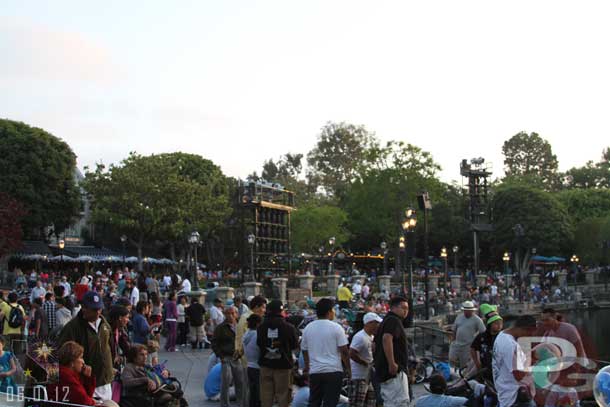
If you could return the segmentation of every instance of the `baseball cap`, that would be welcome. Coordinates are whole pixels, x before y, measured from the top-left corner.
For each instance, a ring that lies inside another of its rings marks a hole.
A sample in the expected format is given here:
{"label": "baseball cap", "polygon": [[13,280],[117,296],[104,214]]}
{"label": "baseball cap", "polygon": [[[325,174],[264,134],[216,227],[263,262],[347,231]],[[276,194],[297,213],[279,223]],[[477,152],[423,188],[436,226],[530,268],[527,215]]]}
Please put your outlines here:
{"label": "baseball cap", "polygon": [[283,305],[282,301],[278,300],[272,300],[267,306],[267,310],[272,313],[281,313],[283,310]]}
{"label": "baseball cap", "polygon": [[83,306],[86,308],[98,310],[103,308],[103,304],[102,300],[96,291],[89,291],[84,294],[84,295],[81,301]]}
{"label": "baseball cap", "polygon": [[373,312],[368,312],[370,313],[365,314],[363,318],[363,322],[366,326],[367,323],[374,322],[382,322],[382,318],[377,314]]}

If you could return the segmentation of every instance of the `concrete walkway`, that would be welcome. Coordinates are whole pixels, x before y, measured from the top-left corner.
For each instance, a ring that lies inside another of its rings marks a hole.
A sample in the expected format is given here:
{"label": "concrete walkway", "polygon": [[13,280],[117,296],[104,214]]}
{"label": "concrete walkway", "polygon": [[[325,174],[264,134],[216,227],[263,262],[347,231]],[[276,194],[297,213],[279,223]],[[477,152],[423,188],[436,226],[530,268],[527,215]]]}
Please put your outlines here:
{"label": "concrete walkway", "polygon": [[[167,360],[167,367],[174,377],[178,378],[182,384],[186,399],[190,406],[207,407],[219,407],[220,403],[216,401],[210,401],[206,399],[203,386],[207,372],[208,362],[211,350],[207,349],[201,350],[192,350],[190,346],[185,347],[177,347],[178,352],[165,352],[162,348],[159,352],[159,358],[160,362]],[[422,385],[415,385],[413,390],[416,398],[426,392]],[[231,405],[237,405],[233,401]]]}

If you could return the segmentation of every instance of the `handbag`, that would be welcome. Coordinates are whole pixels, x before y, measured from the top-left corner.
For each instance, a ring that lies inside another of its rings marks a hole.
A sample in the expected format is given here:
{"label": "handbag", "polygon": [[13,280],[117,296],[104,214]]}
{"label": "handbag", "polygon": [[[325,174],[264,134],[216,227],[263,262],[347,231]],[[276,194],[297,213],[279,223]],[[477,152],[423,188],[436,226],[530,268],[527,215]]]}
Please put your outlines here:
{"label": "handbag", "polygon": [[111,384],[112,392],[112,400],[118,404],[120,403],[122,390],[122,384],[120,380],[117,375]]}

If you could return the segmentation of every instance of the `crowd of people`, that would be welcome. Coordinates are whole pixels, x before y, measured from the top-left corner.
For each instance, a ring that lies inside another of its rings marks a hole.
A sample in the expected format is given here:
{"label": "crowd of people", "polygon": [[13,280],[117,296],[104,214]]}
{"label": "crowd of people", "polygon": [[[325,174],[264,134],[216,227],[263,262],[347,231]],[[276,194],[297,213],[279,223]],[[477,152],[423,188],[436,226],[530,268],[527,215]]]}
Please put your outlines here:
{"label": "crowd of people", "polygon": [[[342,404],[353,407],[394,406],[459,406],[469,402],[467,398],[445,394],[450,376],[437,373],[430,378],[430,393],[414,399],[412,389],[416,362],[405,329],[409,325],[410,301],[397,294],[374,295],[368,282],[341,283],[336,298],[322,298],[316,303],[286,304],[260,296],[222,301],[216,297],[208,309],[195,297],[181,295],[191,289],[190,282],[175,274],[156,277],[126,269],[101,272],[69,279],[64,276],[42,275],[28,279],[29,292],[26,296],[13,289],[0,303],[1,335],[0,342],[0,392],[15,386],[16,354],[22,354],[27,336],[56,338],[59,380],[48,384],[49,395],[75,404],[112,406],[115,401],[127,407],[152,400],[158,405],[186,405],[179,383],[159,360],[159,348],[171,353],[188,346],[191,350],[211,349],[208,380],[216,370],[219,380],[218,397],[221,407],[229,407],[232,387],[240,407],[306,407],[331,407]],[[579,394],[565,386],[561,391],[533,385],[534,379],[527,363],[562,357],[552,341],[534,349],[532,360],[518,340],[525,337],[562,338],[572,345],[575,357],[585,357],[584,347],[576,329],[551,309],[545,309],[541,322],[528,316],[520,317],[511,328],[505,329],[493,296],[478,295],[475,300],[464,302],[451,330],[453,338],[448,358],[455,370],[479,379],[476,395],[486,405],[504,407],[542,405],[549,406],[577,405]],[[337,316],[349,311],[355,299],[360,300],[357,319],[347,322]],[[485,384],[491,384],[494,392],[484,392]],[[61,394],[68,387],[70,395]]]}

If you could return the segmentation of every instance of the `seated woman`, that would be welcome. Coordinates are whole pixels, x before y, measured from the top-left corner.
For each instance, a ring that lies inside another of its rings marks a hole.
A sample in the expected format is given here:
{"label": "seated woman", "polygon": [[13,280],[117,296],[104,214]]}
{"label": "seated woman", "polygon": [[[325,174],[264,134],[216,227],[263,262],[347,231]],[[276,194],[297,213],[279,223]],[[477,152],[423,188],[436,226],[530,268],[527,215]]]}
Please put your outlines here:
{"label": "seated woman", "polygon": [[59,364],[59,378],[57,383],[52,383],[47,386],[49,400],[60,401],[66,403],[85,405],[92,406],[97,405],[101,405],[109,407],[118,407],[118,404],[111,400],[99,401],[92,398],[96,386],[95,377],[92,373],[91,366],[85,365],[83,358],[84,350],[82,346],[73,341],[68,341],[63,344],[57,352],[57,356]]}
{"label": "seated woman", "polygon": [[166,370],[162,370],[160,379],[156,374],[151,374],[151,369],[147,368],[146,363],[148,352],[146,346],[139,344],[134,344],[129,349],[127,353],[127,363],[121,373],[121,379],[123,392],[124,396],[121,399],[121,404],[129,404],[138,405],[142,402],[147,402],[152,396],[156,406],[162,406],[167,404],[175,399],[179,399],[181,407],[188,405],[183,398],[183,394],[179,387],[174,384],[167,385],[160,380],[169,379],[169,372]]}

